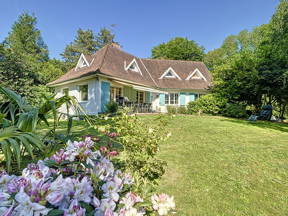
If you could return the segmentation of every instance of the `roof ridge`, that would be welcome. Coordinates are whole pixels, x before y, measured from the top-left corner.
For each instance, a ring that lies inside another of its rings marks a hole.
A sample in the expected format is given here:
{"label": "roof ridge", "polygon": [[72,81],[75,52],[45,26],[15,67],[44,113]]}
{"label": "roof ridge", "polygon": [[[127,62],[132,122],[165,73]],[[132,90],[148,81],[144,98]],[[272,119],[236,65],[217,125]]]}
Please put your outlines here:
{"label": "roof ridge", "polygon": [[152,76],[148,70],[145,64],[144,63],[140,57],[139,59],[140,61],[143,65],[145,69],[154,83],[156,86],[157,88],[158,86],[158,84],[157,84]]}
{"label": "roof ridge", "polygon": [[[101,70],[102,65],[103,66],[106,55],[108,51],[108,46],[110,45],[105,45],[107,46],[102,47],[107,49],[103,52],[105,52],[103,56],[102,60],[98,69]],[[101,49],[102,49],[102,48],[101,47]]]}
{"label": "roof ridge", "polygon": [[182,60],[168,59],[159,59],[145,58],[141,58],[142,60],[157,61],[171,61],[182,62],[186,62],[201,63],[205,63],[202,61],[196,61],[186,60]]}

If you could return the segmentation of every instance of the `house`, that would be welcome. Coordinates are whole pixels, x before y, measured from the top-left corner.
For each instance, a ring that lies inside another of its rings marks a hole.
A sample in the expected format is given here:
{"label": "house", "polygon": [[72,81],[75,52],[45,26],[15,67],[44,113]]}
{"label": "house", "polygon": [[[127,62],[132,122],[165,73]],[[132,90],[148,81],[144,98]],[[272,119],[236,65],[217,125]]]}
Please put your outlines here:
{"label": "house", "polygon": [[117,44],[111,44],[104,47],[91,56],[81,55],[76,66],[58,79],[47,85],[54,88],[58,96],[66,94],[75,96],[84,109],[91,115],[105,112],[106,104],[112,101],[117,101],[122,100],[121,103],[133,105],[145,104],[151,106],[150,109],[154,111],[163,112],[167,112],[167,106],[183,106],[196,99],[200,96],[207,93],[212,80],[212,76],[203,62],[139,58],[123,51]]}

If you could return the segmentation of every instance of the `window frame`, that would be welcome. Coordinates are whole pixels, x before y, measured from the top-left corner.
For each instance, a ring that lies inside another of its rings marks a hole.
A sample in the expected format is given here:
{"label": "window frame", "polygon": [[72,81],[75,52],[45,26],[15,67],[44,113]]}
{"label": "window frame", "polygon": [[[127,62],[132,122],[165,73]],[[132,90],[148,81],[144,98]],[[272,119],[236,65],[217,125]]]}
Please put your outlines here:
{"label": "window frame", "polygon": [[[123,95],[123,88],[118,86],[111,86],[110,89],[110,101],[118,102],[117,101],[117,96],[122,97]],[[112,97],[113,94],[113,99]]]}
{"label": "window frame", "polygon": [[[143,91],[136,91],[136,101],[137,103],[143,103],[141,104],[145,103],[145,92]],[[142,94],[142,100],[144,101],[141,102],[140,99],[141,101],[141,96],[139,96]],[[137,94],[141,94],[139,95]]]}
{"label": "window frame", "polygon": [[[171,92],[167,94],[165,94],[165,102],[164,100],[165,105],[179,105],[179,93],[175,92]],[[170,96],[173,95],[173,99],[171,100],[172,97]],[[170,102],[173,101],[173,103]]]}
{"label": "window frame", "polygon": [[[78,86],[79,88],[79,101],[82,102],[88,102],[89,100],[89,85],[87,84],[83,84]],[[83,93],[81,89],[82,88],[85,86],[87,86],[87,100],[83,100],[83,94],[82,96]]]}

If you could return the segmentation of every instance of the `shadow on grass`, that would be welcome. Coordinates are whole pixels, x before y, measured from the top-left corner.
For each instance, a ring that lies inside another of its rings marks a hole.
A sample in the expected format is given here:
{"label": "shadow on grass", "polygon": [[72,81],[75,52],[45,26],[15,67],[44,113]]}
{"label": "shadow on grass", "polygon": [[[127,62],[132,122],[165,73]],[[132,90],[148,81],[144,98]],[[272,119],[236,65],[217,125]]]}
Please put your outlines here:
{"label": "shadow on grass", "polygon": [[260,121],[252,122],[247,120],[233,119],[224,119],[220,120],[223,121],[235,123],[245,125],[253,126],[261,128],[277,130],[278,131],[284,132],[288,132],[288,124],[286,123],[271,122],[265,121]]}

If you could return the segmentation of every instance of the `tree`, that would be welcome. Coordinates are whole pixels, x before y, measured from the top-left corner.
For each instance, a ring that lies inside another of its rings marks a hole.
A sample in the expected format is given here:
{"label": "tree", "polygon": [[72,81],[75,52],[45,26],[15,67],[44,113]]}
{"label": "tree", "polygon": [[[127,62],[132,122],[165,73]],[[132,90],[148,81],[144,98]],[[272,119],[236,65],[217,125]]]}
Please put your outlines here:
{"label": "tree", "polygon": [[40,30],[36,28],[37,18],[33,15],[29,15],[28,13],[24,13],[19,16],[18,20],[13,24],[12,29],[8,36],[4,41],[5,47],[9,48],[18,55],[25,59],[32,60],[38,62],[44,62],[48,60],[48,51],[47,47],[42,38]]}
{"label": "tree", "polygon": [[191,40],[189,40],[186,38],[177,37],[165,43],[163,43],[157,46],[152,49],[152,58],[165,59],[181,60],[202,61],[204,56],[204,49],[203,47],[198,45],[195,41]]}
{"label": "tree", "polygon": [[2,44],[1,46],[0,44],[0,74],[1,86],[9,87],[11,89],[15,91],[21,95],[22,96],[26,97],[32,94],[32,87],[35,77],[35,75],[32,70],[26,63],[21,56],[16,55],[11,49],[5,49]]}
{"label": "tree", "polygon": [[113,42],[114,42],[115,35],[114,35],[110,29],[106,28],[102,28],[96,36],[93,31],[89,29],[87,30],[78,29],[76,37],[73,42],[66,46],[66,47],[63,53],[61,54],[64,59],[66,63],[68,68],[71,68],[76,65],[77,62],[81,54],[82,53],[87,55],[91,55],[93,54],[104,46]]}
{"label": "tree", "polygon": [[288,73],[288,52],[287,54],[288,46],[288,0],[281,0],[279,5],[268,26],[265,36],[259,45],[258,54],[260,60],[259,67],[260,75],[261,77],[260,82],[263,87],[262,92],[266,97],[269,104],[276,102],[276,104],[279,109],[280,113],[280,117],[283,118],[288,104],[288,87],[287,83]]}
{"label": "tree", "polygon": [[256,56],[251,52],[247,51],[243,51],[229,58],[226,63],[216,67],[215,70],[215,84],[214,91],[215,91],[230,102],[233,103],[240,103],[242,102],[246,104],[253,105],[258,108],[261,107],[261,96],[259,93],[259,84],[258,86],[259,75],[257,69],[258,64]]}

